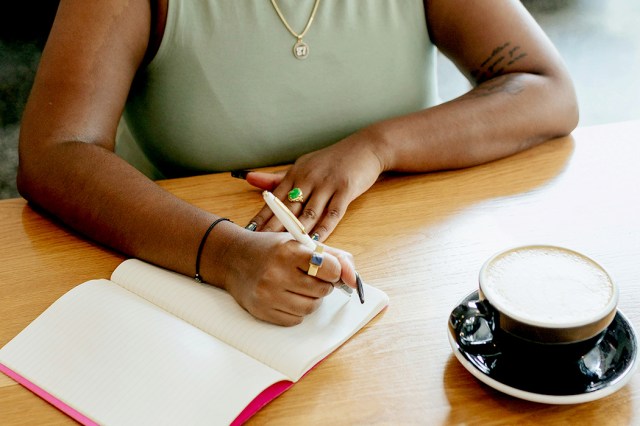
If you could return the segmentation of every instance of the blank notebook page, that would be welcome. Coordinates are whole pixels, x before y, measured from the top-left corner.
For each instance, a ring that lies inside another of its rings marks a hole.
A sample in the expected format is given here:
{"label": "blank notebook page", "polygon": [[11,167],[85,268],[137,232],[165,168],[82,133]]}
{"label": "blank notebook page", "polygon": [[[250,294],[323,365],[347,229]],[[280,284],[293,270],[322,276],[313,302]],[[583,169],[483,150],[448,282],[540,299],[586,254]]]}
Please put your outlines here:
{"label": "blank notebook page", "polygon": [[266,387],[285,378],[275,371],[266,367],[183,321],[165,313],[159,308],[106,280],[93,280],[77,287],[63,296],[0,351],[0,362],[96,422],[103,424],[133,425],[230,423],[249,402]]}

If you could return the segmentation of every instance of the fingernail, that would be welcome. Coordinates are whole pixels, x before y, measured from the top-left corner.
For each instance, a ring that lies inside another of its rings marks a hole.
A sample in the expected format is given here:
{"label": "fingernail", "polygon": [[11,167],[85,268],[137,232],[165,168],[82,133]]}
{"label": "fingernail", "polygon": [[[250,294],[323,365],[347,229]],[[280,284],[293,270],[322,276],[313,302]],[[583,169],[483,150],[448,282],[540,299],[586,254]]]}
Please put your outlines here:
{"label": "fingernail", "polygon": [[312,234],[311,239],[315,241],[319,241],[320,236],[317,232]]}
{"label": "fingernail", "polygon": [[232,177],[240,179],[246,179],[247,175],[250,171],[251,170],[234,170],[230,172]]}
{"label": "fingernail", "polygon": [[254,231],[257,229],[257,223],[253,221],[246,225],[245,228],[246,229],[253,232]]}

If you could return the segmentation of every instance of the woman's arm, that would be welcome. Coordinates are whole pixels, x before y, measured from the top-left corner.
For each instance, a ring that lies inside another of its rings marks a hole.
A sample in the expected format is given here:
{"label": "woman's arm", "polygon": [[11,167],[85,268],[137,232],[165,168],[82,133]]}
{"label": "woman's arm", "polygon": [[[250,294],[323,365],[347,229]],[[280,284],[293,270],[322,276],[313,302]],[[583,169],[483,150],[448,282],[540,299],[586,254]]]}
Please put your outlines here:
{"label": "woman's arm", "polygon": [[[180,253],[186,253],[198,240],[211,218],[208,214],[182,202],[161,189],[114,154],[116,129],[133,79],[144,58],[150,35],[151,15],[148,1],[113,0],[94,2],[79,0],[62,0],[44,51],[23,119],[20,138],[20,160],[18,174],[18,188],[25,198],[43,207],[77,230],[109,246],[185,273],[193,268],[188,256],[171,256],[171,245]],[[157,230],[164,221],[175,234],[172,238]]]}
{"label": "woman's arm", "polygon": [[[291,207],[307,228],[324,240],[335,228],[351,202],[373,185],[379,174],[385,171],[424,172],[473,166],[510,155],[557,136],[566,135],[574,129],[578,119],[577,104],[572,82],[558,54],[543,32],[518,0],[425,0],[426,17],[431,39],[474,84],[474,88],[461,97],[428,109],[374,124],[327,148],[302,156],[284,176],[249,172],[247,179],[252,185],[271,190],[283,200],[291,187],[299,187],[308,196],[306,204],[292,203]],[[277,230],[281,227],[264,207],[254,218],[258,230]]]}
{"label": "woman's arm", "polygon": [[[153,20],[149,0],[63,0],[44,51],[24,116],[20,140],[19,190],[25,198],[49,211],[73,228],[99,242],[128,254],[187,275],[193,275],[197,249],[206,230],[216,217],[179,199],[158,186],[113,153],[116,130],[132,82],[147,53]],[[332,290],[330,283],[342,277],[355,288],[355,275],[348,255],[330,250],[316,279],[306,274],[311,251],[281,234],[258,235],[226,222],[221,222],[207,239],[202,258],[201,273],[205,280],[227,289],[243,307],[259,318],[285,325],[297,324],[304,316],[318,307],[322,297]]]}
{"label": "woman's arm", "polygon": [[380,123],[373,128],[375,144],[385,170],[412,171],[428,171],[472,166],[510,155],[552,138],[570,133],[577,126],[578,112],[576,97],[570,77],[557,51],[520,2],[516,0],[427,0],[425,4],[427,20],[430,36],[438,48],[455,63],[475,87],[467,94],[428,110]]}

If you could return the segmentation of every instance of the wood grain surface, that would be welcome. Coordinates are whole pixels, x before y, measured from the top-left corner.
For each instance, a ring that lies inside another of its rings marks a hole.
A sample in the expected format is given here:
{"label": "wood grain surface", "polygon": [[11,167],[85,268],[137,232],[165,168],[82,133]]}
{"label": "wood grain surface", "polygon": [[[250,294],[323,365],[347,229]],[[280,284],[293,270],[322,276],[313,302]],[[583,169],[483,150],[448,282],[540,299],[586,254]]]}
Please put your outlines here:
{"label": "wood grain surface", "polygon": [[[327,243],[353,252],[363,280],[386,291],[391,299],[387,309],[282,396],[276,399],[250,420],[249,424],[368,424],[492,425],[505,424],[640,424],[640,383],[637,375],[620,392],[595,402],[565,406],[532,403],[504,395],[479,382],[456,361],[447,339],[447,316],[462,298],[477,288],[477,276],[482,263],[495,252],[515,246],[533,243],[560,245],[585,253],[603,265],[620,286],[620,309],[637,329],[640,323],[640,120],[578,129],[572,136],[555,140],[512,157],[474,168],[420,175],[385,175],[371,190],[355,201]],[[5,344],[67,290],[89,279],[107,277],[125,257],[84,239],[19,199],[0,201],[0,346]],[[194,204],[227,217],[244,226],[263,204],[260,192],[227,173],[158,182],[161,186]],[[6,377],[0,375],[0,423],[5,425],[32,424],[70,424],[74,422]]]}

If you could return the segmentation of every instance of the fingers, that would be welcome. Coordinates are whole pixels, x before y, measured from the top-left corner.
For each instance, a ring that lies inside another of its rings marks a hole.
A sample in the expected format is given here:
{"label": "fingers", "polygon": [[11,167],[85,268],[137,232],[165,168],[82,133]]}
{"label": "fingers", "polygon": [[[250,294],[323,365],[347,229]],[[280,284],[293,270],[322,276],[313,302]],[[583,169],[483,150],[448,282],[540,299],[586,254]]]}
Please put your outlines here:
{"label": "fingers", "polygon": [[335,229],[345,213],[349,202],[345,197],[338,192],[331,195],[319,194],[310,199],[299,216],[299,220],[308,231],[312,238],[318,241],[324,241]]}
{"label": "fingers", "polygon": [[285,175],[285,171],[272,173],[260,172],[256,172],[252,171],[245,174],[245,178],[248,183],[253,186],[263,190],[273,191],[282,181]]}
{"label": "fingers", "polygon": [[[350,201],[346,197],[343,192],[334,192],[330,189],[317,191],[307,190],[303,187],[297,189],[302,193],[303,201],[289,201],[289,192],[284,190],[289,187],[282,185],[273,192],[298,218],[303,225],[307,233],[314,239],[318,241],[324,241],[334,230],[344,215]],[[260,211],[250,222],[252,230],[271,232],[283,231],[284,227],[265,204]]]}
{"label": "fingers", "polygon": [[[319,245],[322,249],[312,250],[284,233],[249,232],[243,231],[229,249],[224,260],[229,263],[223,286],[245,310],[262,320],[281,325],[294,325],[300,323],[304,317],[317,310],[325,297],[333,291],[333,285],[345,276],[349,277],[354,269],[352,256],[346,252],[323,245]],[[310,266],[316,267],[315,276],[309,275]]]}
{"label": "fingers", "polygon": [[265,314],[273,318],[268,321],[274,322],[277,317],[277,323],[284,325],[294,325],[302,322],[303,318],[315,312],[320,306],[324,297],[331,293],[333,289],[333,285],[318,278],[308,276],[304,273],[305,277],[298,281],[294,287],[278,295],[280,296],[272,299],[271,308]]}
{"label": "fingers", "polygon": [[[338,258],[329,252],[321,252],[317,250],[310,255],[302,265],[298,264],[298,268],[308,276],[307,281],[315,293],[303,293],[311,296],[320,297],[325,297],[328,293],[320,294],[321,290],[316,290],[318,287],[318,280],[322,283],[335,283],[341,279],[342,267]],[[323,248],[326,246],[320,246]]]}
{"label": "fingers", "polygon": [[[286,207],[296,216],[299,216],[306,202],[312,195],[311,190],[306,187],[292,187],[285,179],[280,186],[273,191],[273,195],[281,200]],[[284,228],[278,219],[272,213],[266,205],[261,212],[268,210],[269,216],[267,220],[264,215],[259,214],[256,218],[257,221],[264,220],[261,224],[259,223],[257,230],[261,231],[274,232],[282,231]],[[310,231],[305,228],[305,232]]]}
{"label": "fingers", "polygon": [[246,228],[252,231],[273,231],[275,232],[283,230],[285,228],[280,224],[280,228],[273,229],[269,229],[265,226],[271,219],[275,217],[273,213],[269,207],[265,204],[262,208],[257,215],[252,218]]}
{"label": "fingers", "polygon": [[[284,228],[274,215],[270,208],[265,203],[257,215],[252,218],[246,228],[253,231],[276,232],[284,230]],[[274,196],[280,199],[287,207],[291,209],[293,203],[287,200],[287,192],[291,190],[289,180],[286,175],[276,188],[271,190]],[[250,175],[254,175],[253,171]]]}
{"label": "fingers", "polygon": [[316,311],[320,306],[322,302],[322,299],[310,299],[304,300],[301,296],[297,296],[299,299],[297,304],[293,305],[290,303],[285,304],[283,309],[274,308],[265,312],[260,316],[258,318],[272,323],[284,326],[293,326],[302,323],[305,317],[306,316]]}
{"label": "fingers", "polygon": [[[324,298],[334,290],[334,283],[343,280],[351,286],[355,281],[355,268],[350,253],[320,244],[321,249],[312,250],[292,239],[287,239],[283,233],[247,233],[253,241],[260,245],[265,244],[257,253],[262,253],[257,257],[253,255],[248,257],[250,263],[238,268],[239,278],[226,283],[226,288],[246,310],[259,319],[284,326],[298,325],[307,316],[319,308]],[[310,269],[316,276],[309,275]],[[312,267],[317,268],[314,272]]]}
{"label": "fingers", "polygon": [[253,288],[248,294],[248,299],[242,299],[241,305],[257,318],[262,320],[281,325],[288,326],[299,324],[304,318],[317,310],[320,306],[324,297],[331,293],[334,285],[319,278],[308,276],[305,271],[298,270],[293,280],[287,280],[284,286],[278,285],[284,283],[268,280]]}
{"label": "fingers", "polygon": [[352,255],[345,251],[328,246],[325,246],[325,252],[332,254],[332,255],[340,265],[340,275],[339,280],[341,280],[349,286],[353,288],[357,288],[356,272],[355,263]]}
{"label": "fingers", "polygon": [[[342,276],[342,265],[340,259],[331,253],[345,253],[338,251],[322,252],[325,246],[321,245],[319,250],[317,249],[312,252],[307,248],[296,242],[291,241],[294,248],[299,254],[290,258],[295,261],[298,272],[294,278],[286,287],[286,291],[294,295],[297,295],[307,299],[322,299],[331,293],[333,289],[333,283],[338,282]],[[291,313],[301,313],[300,309],[304,309],[304,307],[292,310],[279,308]],[[350,260],[342,260],[346,264]],[[295,303],[301,303],[299,299]],[[303,312],[307,314],[311,312]]]}
{"label": "fingers", "polygon": [[[251,185],[262,190],[266,190],[272,192],[279,186],[286,175],[286,170],[272,173],[244,170],[236,170],[231,173],[232,177],[246,180]],[[253,217],[245,227],[247,229],[251,231],[264,230],[264,224],[268,222],[273,216],[273,213],[265,204],[257,215]],[[273,231],[278,231],[283,230],[281,226]]]}
{"label": "fingers", "polygon": [[[301,155],[280,180],[263,174],[248,173],[246,179],[262,189],[272,188],[272,193],[286,205],[305,227],[305,231],[320,241],[324,241],[333,231],[344,215],[349,204],[373,185],[383,169],[379,156],[369,146],[369,134],[359,133],[328,147]],[[263,231],[280,231],[284,228],[265,205],[251,221],[255,223],[254,230]],[[287,200],[287,194],[294,189],[301,191],[303,197],[296,200]]]}

